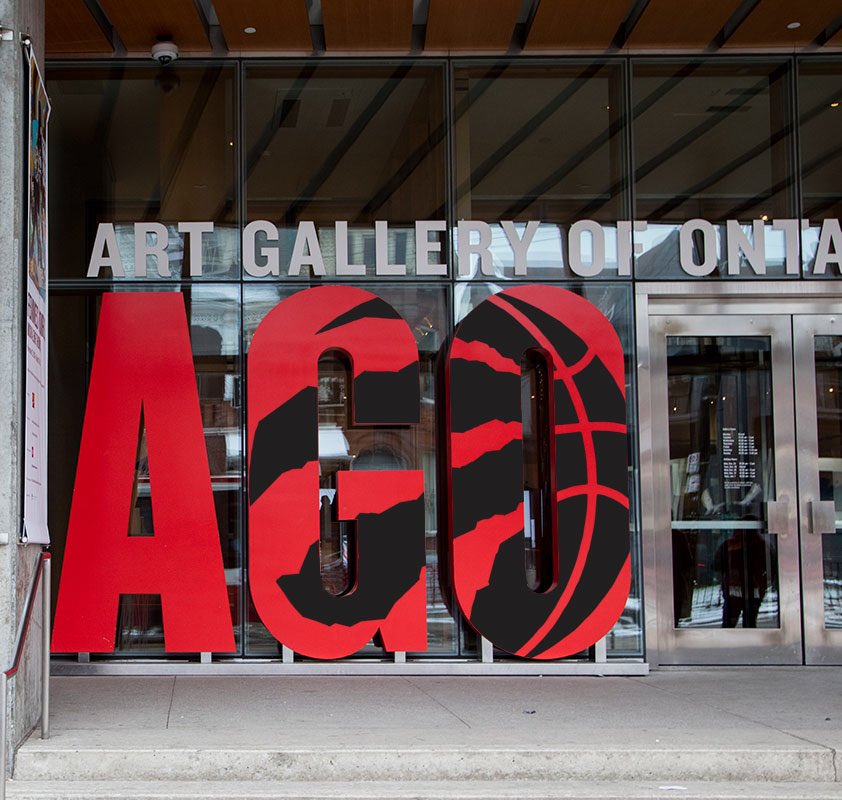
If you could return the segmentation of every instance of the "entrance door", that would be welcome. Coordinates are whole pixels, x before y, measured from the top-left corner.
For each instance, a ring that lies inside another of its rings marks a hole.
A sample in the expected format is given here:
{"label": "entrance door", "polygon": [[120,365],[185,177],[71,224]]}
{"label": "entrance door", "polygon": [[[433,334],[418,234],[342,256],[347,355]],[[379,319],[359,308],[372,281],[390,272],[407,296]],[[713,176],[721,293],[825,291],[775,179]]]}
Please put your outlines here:
{"label": "entrance door", "polygon": [[791,324],[789,316],[674,316],[652,317],[650,339],[654,391],[652,397],[655,534],[656,538],[660,661],[667,664],[752,663],[791,664],[802,660]]}
{"label": "entrance door", "polygon": [[842,663],[842,343],[842,316],[814,314],[749,314],[687,315],[666,313],[650,317],[653,506],[658,619],[659,661],[666,664],[757,664]]}
{"label": "entrance door", "polygon": [[797,412],[798,476],[800,495],[801,560],[805,654],[807,664],[842,664],[842,397],[842,316],[809,314],[794,316],[793,323],[796,408]]}

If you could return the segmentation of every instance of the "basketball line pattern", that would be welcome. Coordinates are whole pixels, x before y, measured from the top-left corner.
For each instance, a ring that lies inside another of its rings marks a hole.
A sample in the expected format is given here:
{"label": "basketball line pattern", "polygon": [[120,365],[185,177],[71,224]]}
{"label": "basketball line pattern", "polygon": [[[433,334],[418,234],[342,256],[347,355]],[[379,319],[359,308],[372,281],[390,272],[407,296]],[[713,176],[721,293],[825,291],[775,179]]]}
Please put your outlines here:
{"label": "basketball line pattern", "polygon": [[[592,488],[596,482],[596,457],[592,432],[585,426],[590,421],[580,392],[573,379],[573,369],[567,365],[555,346],[532,321],[509,301],[508,313],[522,325],[542,348],[549,353],[555,382],[562,381],[572,402],[579,424],[584,426],[580,432],[585,454],[586,483],[573,488],[586,497],[586,509],[584,527],[575,564],[560,598],[543,624],[516,654],[521,656],[531,652],[539,643],[543,643],[547,634],[566,607],[579,582],[592,541],[596,514],[596,497]],[[491,298],[491,302],[506,302],[496,296]],[[576,363],[582,369],[581,365],[587,355]]]}
{"label": "basketball line pattern", "polygon": [[[515,655],[533,658],[555,658],[574,653],[606,634],[624,609],[630,581],[624,390],[602,360],[612,357],[615,377],[623,354],[613,329],[588,302],[559,288],[519,287],[491,297],[467,316],[457,331],[451,352],[449,405],[453,416],[465,423],[470,417],[476,425],[454,426],[451,436],[453,581],[456,594],[469,622],[482,634]],[[551,469],[558,519],[553,535],[558,580],[544,592],[532,592],[525,583],[523,535],[523,451],[520,394],[521,357],[529,349],[545,353],[552,373],[550,400],[555,440],[556,469]],[[472,379],[477,373],[477,361],[495,377],[486,380],[500,389],[496,395],[479,400]],[[562,320],[611,340],[591,347]],[[458,406],[480,402],[486,406],[482,414]]]}

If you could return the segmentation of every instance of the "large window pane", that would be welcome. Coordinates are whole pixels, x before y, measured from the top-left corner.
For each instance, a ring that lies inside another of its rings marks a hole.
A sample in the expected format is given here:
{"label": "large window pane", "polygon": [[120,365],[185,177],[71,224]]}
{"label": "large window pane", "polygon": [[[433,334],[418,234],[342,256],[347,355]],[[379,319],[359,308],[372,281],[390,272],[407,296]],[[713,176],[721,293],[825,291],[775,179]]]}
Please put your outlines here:
{"label": "large window pane", "polygon": [[[809,226],[803,233],[802,249],[805,277],[814,276],[823,220],[842,218],[842,101],[842,60],[826,61],[799,62],[799,130],[801,154],[802,217],[809,220]],[[816,278],[832,278],[840,274],[839,264],[832,263],[824,269],[820,266]]]}
{"label": "large window pane", "polygon": [[[377,241],[375,221],[389,222],[385,248],[389,264],[406,265],[406,274],[415,274],[415,220],[446,220],[444,88],[442,66],[395,65],[348,68],[329,65],[292,67],[247,67],[245,97],[247,221],[267,220],[280,229],[277,242],[258,237],[258,249],[279,249],[280,274],[287,277],[299,222],[314,222],[327,276],[336,277],[337,248],[347,241],[346,264],[366,266],[362,277],[375,277]],[[347,236],[341,232],[338,245],[335,221],[348,223]],[[306,267],[298,277],[318,276],[318,269]],[[442,261],[447,257],[443,236],[439,239]]]}
{"label": "large window pane", "polygon": [[[457,219],[481,220],[492,223],[494,278],[510,278],[515,275],[512,249],[499,221],[543,221],[529,248],[527,278],[546,279],[576,277],[570,266],[569,226],[580,219],[602,223],[606,264],[599,277],[617,277],[617,221],[626,218],[626,203],[623,132],[622,65],[614,64],[534,65],[485,65],[457,67],[455,75],[454,163]],[[587,266],[593,262],[591,236],[583,235],[581,259]],[[470,277],[484,278],[471,269]],[[517,236],[524,236],[520,225]]]}
{"label": "large window pane", "polygon": [[[114,223],[118,247],[126,279],[138,277],[143,268],[134,263],[134,224],[156,222],[166,226],[168,263],[160,275],[155,260],[147,258],[148,279],[190,278],[190,248],[198,246],[198,239],[178,230],[178,222],[214,222],[214,232],[202,235],[203,278],[235,277],[240,259],[235,174],[236,129],[235,118],[235,66],[178,64],[166,67],[124,64],[51,68],[47,74],[53,110],[50,123],[50,278],[85,278],[99,222]],[[98,277],[111,278],[111,270],[105,266]]]}
{"label": "large window pane", "polygon": [[[717,260],[708,277],[714,278],[729,274],[725,221],[738,220],[750,242],[757,247],[750,221],[764,220],[766,276],[786,277],[784,233],[771,227],[774,220],[796,217],[788,63],[710,61],[698,63],[634,63],[632,86],[636,219],[649,222],[649,230],[635,238],[644,247],[636,262],[636,278],[688,278],[679,261],[679,225],[698,217],[718,225],[715,245],[709,246]],[[699,236],[693,237],[694,262],[704,264],[703,243]],[[754,270],[743,262],[739,277],[758,277]]]}

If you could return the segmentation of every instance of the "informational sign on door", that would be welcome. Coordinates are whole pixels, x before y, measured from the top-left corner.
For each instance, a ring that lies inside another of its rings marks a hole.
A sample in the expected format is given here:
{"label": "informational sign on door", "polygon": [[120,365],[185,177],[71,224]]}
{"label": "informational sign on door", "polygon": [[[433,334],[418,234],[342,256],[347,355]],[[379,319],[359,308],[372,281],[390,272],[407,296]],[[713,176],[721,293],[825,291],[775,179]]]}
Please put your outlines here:
{"label": "informational sign on door", "polygon": [[47,237],[47,127],[50,105],[35,57],[29,50],[28,130],[28,181],[26,279],[26,304],[24,430],[24,502],[21,542],[49,544],[47,517],[47,289],[48,264]]}
{"label": "informational sign on door", "polygon": [[722,431],[722,461],[724,485],[725,490],[734,490],[751,489],[757,481],[757,465],[758,451],[754,435],[733,427],[724,427]]}

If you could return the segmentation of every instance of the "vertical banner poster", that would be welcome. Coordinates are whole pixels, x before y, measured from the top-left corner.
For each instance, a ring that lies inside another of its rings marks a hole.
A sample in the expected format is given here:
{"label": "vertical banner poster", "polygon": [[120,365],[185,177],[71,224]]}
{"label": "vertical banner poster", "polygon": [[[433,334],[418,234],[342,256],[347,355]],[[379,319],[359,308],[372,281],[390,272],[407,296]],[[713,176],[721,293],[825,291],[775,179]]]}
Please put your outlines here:
{"label": "vertical banner poster", "polygon": [[26,276],[24,439],[24,498],[22,542],[48,544],[47,507],[47,285],[48,272],[47,229],[47,127],[50,105],[34,54],[29,50],[29,60],[27,149],[28,153],[28,182]]}

